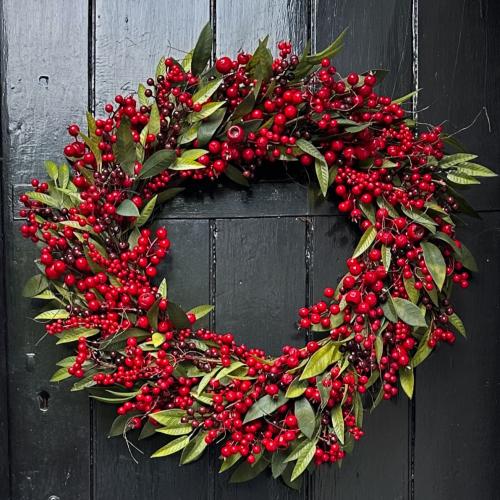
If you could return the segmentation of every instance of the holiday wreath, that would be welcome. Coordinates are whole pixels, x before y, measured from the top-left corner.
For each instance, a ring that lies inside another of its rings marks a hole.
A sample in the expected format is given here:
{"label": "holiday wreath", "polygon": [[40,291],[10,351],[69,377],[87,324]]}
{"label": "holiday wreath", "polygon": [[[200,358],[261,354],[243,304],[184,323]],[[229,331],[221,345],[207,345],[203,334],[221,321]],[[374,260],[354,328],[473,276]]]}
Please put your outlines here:
{"label": "holiday wreath", "polygon": [[[209,444],[220,443],[221,471],[236,466],[231,479],[236,482],[253,478],[270,465],[273,476],[294,487],[311,464],[339,462],[362,435],[363,408],[397,396],[399,383],[406,394],[412,396],[415,368],[441,343],[453,344],[456,332],[465,335],[464,327],[449,300],[453,284],[467,289],[475,263],[467,247],[455,238],[455,214],[472,212],[456,189],[495,174],[466,153],[444,154],[445,143],[455,143],[437,127],[418,133],[402,106],[414,93],[397,100],[375,94],[373,87],[383,75],[379,70],[341,77],[330,60],[342,48],[344,33],[321,53],[294,55],[290,43],[278,43],[279,57],[274,59],[264,38],[252,55],[240,52],[235,59],[220,57],[210,67],[213,33],[206,25],[194,49],[180,62],[170,57],[161,59],[154,78],[139,86],[137,97],[116,95],[114,104],[105,104],[106,118],[96,118],[88,112],[88,130],[85,135],[76,124],[67,129],[73,141],[63,149],[70,166],[46,161],[49,182],[32,181],[33,191],[21,196],[24,235],[42,248],[36,264],[42,273],[29,279],[23,295],[49,301],[50,309],[34,317],[59,344],[76,342],[76,354],[61,360],[51,381],[77,377],[73,390],[87,389],[95,400],[119,405],[110,435],[119,436],[140,428],[139,440],[158,432],[171,438],[151,456],[160,457],[182,451],[181,464],[195,461]],[[338,287],[324,289],[324,299],[299,311],[298,327],[314,336],[301,348],[284,346],[280,357],[268,357],[262,350],[237,344],[230,333],[218,334],[195,324],[213,308],[205,304],[186,312],[168,299],[166,280],[157,280],[157,267],[171,247],[166,228],[148,229],[155,208],[187,188],[225,177],[245,186],[271,162],[289,162],[297,172],[313,172],[318,195],[338,197],[338,210],[348,215],[362,233]]]}

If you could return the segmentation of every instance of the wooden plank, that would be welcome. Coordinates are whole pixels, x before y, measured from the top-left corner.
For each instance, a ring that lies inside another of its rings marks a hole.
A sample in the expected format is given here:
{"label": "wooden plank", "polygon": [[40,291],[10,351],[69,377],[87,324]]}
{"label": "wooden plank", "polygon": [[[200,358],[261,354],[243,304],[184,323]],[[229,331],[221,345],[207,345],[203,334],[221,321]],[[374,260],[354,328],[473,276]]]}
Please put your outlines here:
{"label": "wooden plank", "polygon": [[[452,0],[437,2],[430,0],[419,0],[419,85],[422,89],[419,99],[419,107],[423,110],[418,117],[421,122],[440,123],[446,120],[445,127],[450,133],[467,128],[456,136],[466,149],[479,155],[479,162],[499,173],[500,147],[498,125],[500,118],[500,95],[494,82],[500,81],[500,52],[498,48],[498,20],[500,16],[500,4],[496,2],[486,2],[478,0],[457,2]],[[485,180],[484,185],[472,188],[468,195],[475,209],[500,209],[499,187],[500,178]],[[442,29],[442,21],[446,19],[446,29]]]}
{"label": "wooden plank", "polygon": [[[140,463],[135,464],[122,438],[105,439],[115,415],[113,407],[96,403],[94,449],[94,476],[95,498],[117,498],[129,500],[163,499],[172,494],[178,500],[205,499],[213,498],[209,486],[213,468],[210,464],[210,458],[207,453],[199,462],[182,467],[178,466],[179,456],[157,459],[149,459],[151,453],[165,444],[166,440],[163,435],[134,443],[143,451],[144,455],[132,449],[133,454]],[[187,308],[201,304],[209,303],[209,221],[189,221],[175,220],[168,223],[167,227],[172,243],[172,247],[168,257],[159,268],[159,276],[166,277],[169,285],[169,298]],[[112,472],[108,465],[113,463]],[[206,486],[201,492],[200,485]]]}
{"label": "wooden plank", "polygon": [[[194,45],[200,30],[209,19],[209,0],[191,0],[181,4],[172,0],[160,2],[140,1],[96,0],[95,52],[95,88],[97,113],[102,112],[102,106],[117,94],[134,92],[139,82],[143,82],[154,73],[158,61],[164,54],[182,58],[182,52],[173,48],[189,51]],[[95,417],[94,449],[95,453],[94,482],[96,498],[124,498],[129,499],[164,498],[165,494],[175,492],[176,498],[204,497],[198,494],[199,479],[205,484],[210,480],[208,457],[189,467],[178,468],[178,458],[151,460],[147,457],[164,442],[161,438],[141,442],[140,446],[145,452],[145,456],[138,456],[139,464],[134,463],[123,440],[107,440],[105,436],[114,417],[112,410],[97,405]],[[174,299],[189,305],[196,305],[191,302],[206,303],[209,299],[209,237],[207,221],[180,221],[170,222],[167,226],[173,236],[173,247],[169,260],[173,266],[163,265]],[[116,464],[113,475],[116,480],[110,481],[108,463]]]}
{"label": "wooden plank", "polygon": [[[406,492],[408,480],[408,401],[402,395],[397,402],[384,402],[371,414],[366,414],[364,429],[366,434],[355,447],[353,454],[346,457],[340,469],[335,466],[322,466],[311,477],[311,498],[318,499],[340,498],[357,499],[373,498],[386,499],[406,498]],[[346,268],[345,260],[352,255],[355,244],[359,237],[358,231],[343,217],[314,218],[312,232],[312,261],[310,275],[313,303],[321,299],[324,288],[328,286],[336,287],[339,279],[345,274]]]}
{"label": "wooden plank", "polygon": [[139,83],[144,83],[148,77],[153,76],[158,62],[162,56],[168,55],[182,59],[184,53],[193,48],[202,27],[209,19],[209,0],[191,0],[183,2],[168,0],[158,2],[147,0],[126,1],[114,0],[96,0],[95,88],[96,102],[96,110],[101,113],[106,102],[112,101],[117,93],[131,93],[136,91]]}
{"label": "wooden plank", "polygon": [[221,0],[216,3],[216,49],[218,55],[234,56],[241,49],[252,53],[260,40],[269,34],[269,47],[276,53],[275,44],[281,40],[290,40],[296,49],[295,53],[300,53],[307,38],[308,22],[308,1],[302,0],[289,1],[263,0],[254,1],[242,0]]}
{"label": "wooden plank", "polygon": [[[278,354],[284,344],[303,345],[304,338],[298,334],[295,324],[298,308],[303,305],[305,298],[305,221],[297,218],[259,218],[239,220],[216,220],[216,325],[219,332],[233,331],[238,343],[260,347],[273,354]],[[215,481],[215,497],[219,500],[238,498],[240,500],[262,498],[284,499],[289,498],[303,498],[303,492],[297,493],[286,488],[281,481],[275,481],[268,474],[250,483],[232,485],[219,476]]]}
{"label": "wooden plank", "polygon": [[[345,75],[352,71],[365,71],[369,69],[384,68],[390,71],[378,90],[390,96],[401,96],[412,90],[412,2],[393,0],[356,2],[324,0],[316,0],[313,4],[313,30],[318,51],[328,45],[345,27],[349,27],[343,52],[336,57],[334,62],[340,74]],[[311,495],[315,498],[330,498],[334,492],[338,498],[407,498],[409,485],[409,432],[410,406],[403,396],[398,401],[383,404],[371,415],[367,415],[365,429],[366,435],[356,447],[352,456],[346,458],[340,470],[324,468],[310,480]],[[360,234],[347,226],[348,222],[337,217],[314,219],[312,237],[312,259],[311,280],[313,300],[319,300],[323,289],[327,284],[335,286],[338,278],[346,272],[345,259],[349,257]]]}
{"label": "wooden plank", "polygon": [[[2,127],[6,134],[4,138],[4,172],[5,234],[9,235],[5,242],[6,295],[8,335],[10,433],[12,497],[25,499],[56,498],[89,499],[89,414],[87,398],[75,393],[69,394],[66,387],[48,383],[56,361],[65,355],[49,338],[39,344],[43,329],[29,319],[35,315],[35,305],[20,297],[25,279],[36,272],[33,263],[35,248],[20,238],[19,223],[14,223],[11,217],[12,202],[10,195],[14,183],[26,183],[32,177],[43,173],[43,159],[62,160],[62,149],[67,140],[66,125],[83,118],[87,96],[87,75],[85,64],[87,53],[87,3],[58,0],[46,2],[8,0],[3,3],[3,63],[2,86],[4,93]],[[43,401],[48,395],[48,407]]]}
{"label": "wooden plank", "polygon": [[484,214],[483,221],[471,223],[468,228],[460,231],[464,241],[474,254],[478,263],[479,272],[468,290],[456,290],[453,297],[454,304],[468,331],[468,339],[458,338],[454,346],[440,346],[435,354],[419,367],[417,373],[416,433],[415,460],[415,498],[431,498],[463,500],[473,498],[497,498],[500,485],[498,470],[498,457],[500,453],[500,443],[496,428],[500,405],[498,390],[500,378],[496,353],[500,350],[500,338],[498,334],[498,319],[500,315],[500,272],[498,258],[500,254],[500,212]]}
{"label": "wooden plank", "polygon": [[411,67],[412,63],[412,13],[410,0],[365,0],[361,2],[353,2],[349,0],[313,0],[313,38],[316,42],[317,51],[323,49],[340,34],[343,29],[348,28],[343,51],[333,59],[339,73],[344,76],[353,71],[363,72],[372,69],[382,68],[390,71],[379,89],[387,95],[398,97],[404,95],[413,90]]}

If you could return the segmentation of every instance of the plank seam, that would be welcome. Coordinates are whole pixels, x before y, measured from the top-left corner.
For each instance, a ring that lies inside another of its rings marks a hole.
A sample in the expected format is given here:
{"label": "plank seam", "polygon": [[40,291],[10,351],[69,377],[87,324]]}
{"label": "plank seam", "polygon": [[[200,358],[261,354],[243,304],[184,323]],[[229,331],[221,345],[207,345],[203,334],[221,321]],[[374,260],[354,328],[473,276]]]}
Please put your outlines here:
{"label": "plank seam", "polygon": [[[7,248],[6,241],[6,230],[5,226],[8,221],[7,214],[9,203],[5,203],[0,213],[0,232],[1,242],[0,251],[2,274],[0,281],[0,300],[1,306],[4,312],[0,325],[0,329],[5,357],[3,361],[3,366],[5,369],[5,378],[2,384],[4,390],[5,412],[5,431],[7,438],[7,444],[6,449],[7,455],[5,464],[8,484],[7,489],[8,499],[12,498],[13,489],[11,456],[12,444],[11,436],[9,431],[11,414],[10,409],[10,389],[8,342],[7,331],[8,319],[7,300],[6,296],[7,284],[6,276],[7,266],[5,257]],[[0,125],[0,185],[1,189],[0,194],[0,199],[3,203],[9,196],[8,189],[6,185],[6,177],[5,172],[6,158],[3,154],[4,139],[8,137],[7,133],[6,80],[6,62],[8,49],[3,8],[3,4],[0,2],[0,37],[2,50],[0,56],[0,108],[2,111]]]}

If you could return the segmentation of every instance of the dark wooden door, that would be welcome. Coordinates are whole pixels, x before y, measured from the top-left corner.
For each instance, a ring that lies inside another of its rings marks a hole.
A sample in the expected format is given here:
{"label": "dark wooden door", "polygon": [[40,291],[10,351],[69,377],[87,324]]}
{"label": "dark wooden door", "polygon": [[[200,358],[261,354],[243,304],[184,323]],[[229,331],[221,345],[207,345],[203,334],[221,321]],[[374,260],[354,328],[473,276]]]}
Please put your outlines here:
{"label": "dark wooden door", "polygon": [[[290,39],[300,47],[308,37],[318,50],[349,25],[346,48],[336,61],[340,71],[386,68],[392,72],[383,83],[386,94],[397,96],[422,87],[415,109],[421,122],[449,120],[447,126],[454,131],[476,123],[459,137],[471,150],[481,152],[481,162],[497,170],[500,157],[500,76],[499,3],[492,0],[128,0],[2,0],[1,8],[2,162],[2,246],[0,381],[0,498],[7,500],[302,499],[498,499],[500,442],[496,427],[500,410],[498,355],[500,348],[498,329],[500,286],[500,203],[498,179],[469,194],[483,220],[471,222],[462,230],[466,241],[477,255],[481,273],[468,292],[456,296],[471,338],[440,352],[418,369],[415,400],[384,404],[366,419],[366,436],[340,469],[324,467],[297,494],[267,476],[248,484],[233,486],[218,474],[214,453],[193,465],[179,468],[175,459],[155,461],[146,458],[157,443],[143,445],[144,456],[136,452],[137,464],[131,458],[124,441],[105,439],[114,409],[89,402],[82,393],[69,393],[66,387],[48,383],[59,355],[51,339],[40,342],[41,330],[30,319],[34,305],[20,298],[23,283],[33,272],[34,250],[19,236],[16,198],[34,174],[42,174],[44,158],[61,158],[67,123],[82,122],[86,108],[99,110],[117,92],[131,91],[151,73],[160,55],[191,47],[202,25],[210,19],[215,29],[217,54],[251,48],[258,37],[270,32],[272,40]],[[277,352],[282,343],[302,343],[293,326],[296,309],[338,278],[356,239],[353,230],[329,205],[311,206],[303,186],[266,182],[247,191],[220,191],[212,195],[179,199],[163,211],[174,245],[164,270],[177,301],[187,306],[210,302],[217,306],[211,323],[220,331],[231,330],[243,341]]]}

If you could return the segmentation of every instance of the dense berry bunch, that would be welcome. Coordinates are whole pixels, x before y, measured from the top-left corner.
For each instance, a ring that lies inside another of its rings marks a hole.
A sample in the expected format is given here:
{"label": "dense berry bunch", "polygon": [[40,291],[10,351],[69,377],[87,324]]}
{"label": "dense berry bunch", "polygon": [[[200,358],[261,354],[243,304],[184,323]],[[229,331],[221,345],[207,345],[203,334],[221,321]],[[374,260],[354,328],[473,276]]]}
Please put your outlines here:
{"label": "dense berry bunch", "polygon": [[[465,328],[447,298],[454,283],[466,289],[475,263],[466,247],[455,237],[454,215],[466,206],[454,188],[493,173],[472,161],[476,156],[463,153],[446,156],[441,126],[417,134],[401,104],[412,95],[395,101],[373,91],[381,72],[340,76],[330,60],[342,46],[342,36],[320,54],[295,56],[289,43],[278,43],[279,57],[274,59],[262,40],[254,54],[241,53],[234,59],[221,57],[207,70],[212,38],[209,27],[204,29],[194,50],[181,63],[169,57],[161,60],[155,76],[139,87],[137,96],[116,96],[114,104],[106,104],[104,118],[89,116],[86,135],[74,124],[67,129],[72,140],[63,150],[70,166],[46,162],[50,182],[31,181],[34,191],[21,195],[23,224],[21,232],[42,248],[36,263],[42,273],[28,281],[24,295],[50,301],[55,305],[35,318],[46,321],[45,330],[61,343],[77,342],[76,355],[61,360],[53,381],[76,377],[75,389],[88,389],[96,400],[117,404],[117,417],[110,433],[117,436],[141,428],[141,438],[157,432],[175,437],[152,456],[163,456],[182,450],[182,464],[195,460],[209,443],[219,443],[224,470],[238,463],[234,481],[252,478],[270,464],[274,475],[293,485],[311,463],[338,462],[362,435],[363,408],[398,395],[398,381],[410,398],[413,390],[413,370],[440,343],[452,343]],[[212,309],[203,305],[186,312],[168,299],[166,281],[156,280],[157,269],[170,247],[166,228],[146,228],[155,208],[196,181],[216,181],[223,175],[243,185],[275,162],[288,162],[290,171],[315,173],[319,195],[334,194],[340,210],[358,226],[363,236],[347,264],[348,271],[336,288],[325,288],[323,300],[299,310],[298,327],[315,338],[300,348],[285,346],[279,357],[268,357],[262,350],[237,344],[231,333],[217,334],[195,324]]]}

